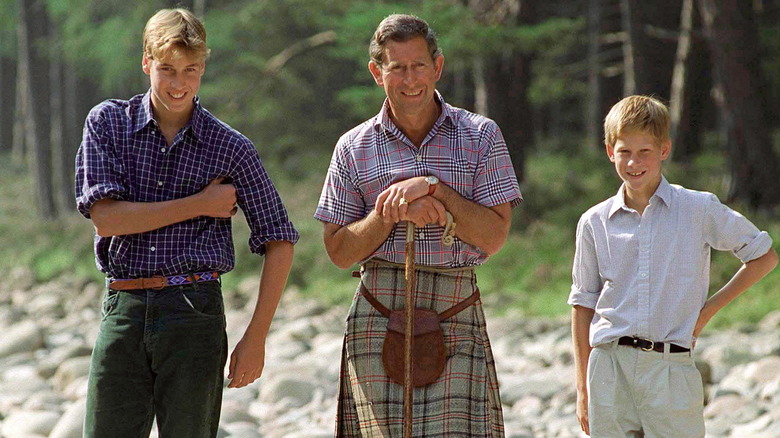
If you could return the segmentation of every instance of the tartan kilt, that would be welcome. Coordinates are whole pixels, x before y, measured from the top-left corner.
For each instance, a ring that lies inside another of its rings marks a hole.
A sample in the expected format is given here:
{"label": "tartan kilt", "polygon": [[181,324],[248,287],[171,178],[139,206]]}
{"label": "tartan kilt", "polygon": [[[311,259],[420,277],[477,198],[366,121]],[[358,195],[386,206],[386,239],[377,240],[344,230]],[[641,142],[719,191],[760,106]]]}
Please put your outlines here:
{"label": "tartan kilt", "polygon": [[[447,361],[444,371],[436,382],[414,390],[414,415],[413,436],[418,437],[504,437],[503,417],[493,356],[490,347],[481,300],[441,324],[447,349]],[[385,373],[381,358],[383,341],[386,331],[387,319],[370,305],[357,289],[347,319],[341,366],[336,437],[403,437],[403,387],[390,380]],[[432,270],[421,267],[417,271],[415,307],[431,309],[441,312],[465,299],[477,289],[476,278],[473,269],[449,270]],[[402,309],[404,305],[405,282],[403,265],[368,261],[362,270],[361,281],[378,300],[390,309]]]}

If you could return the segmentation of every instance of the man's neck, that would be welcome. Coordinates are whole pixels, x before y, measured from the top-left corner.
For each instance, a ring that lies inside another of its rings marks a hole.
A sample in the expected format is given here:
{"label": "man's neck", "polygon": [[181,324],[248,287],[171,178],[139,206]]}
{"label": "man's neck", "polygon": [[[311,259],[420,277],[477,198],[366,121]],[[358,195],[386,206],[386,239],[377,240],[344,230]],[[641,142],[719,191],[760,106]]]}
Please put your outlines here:
{"label": "man's neck", "polygon": [[420,146],[438,119],[441,113],[441,106],[436,101],[423,113],[408,117],[397,117],[390,107],[390,117],[393,122],[412,142],[416,146]]}

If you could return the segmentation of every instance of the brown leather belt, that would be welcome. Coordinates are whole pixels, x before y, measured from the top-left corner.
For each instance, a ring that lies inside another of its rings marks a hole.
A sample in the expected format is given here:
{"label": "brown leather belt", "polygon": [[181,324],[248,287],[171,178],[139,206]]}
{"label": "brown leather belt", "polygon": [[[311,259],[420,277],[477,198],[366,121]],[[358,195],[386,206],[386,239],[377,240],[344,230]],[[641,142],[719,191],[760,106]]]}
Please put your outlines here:
{"label": "brown leather belt", "polygon": [[[459,313],[474,304],[480,297],[480,293],[478,289],[476,291],[462,301],[438,314],[439,321],[443,321]],[[379,302],[368,290],[361,281],[360,288],[360,292],[371,305],[384,316],[389,318],[392,311]]]}
{"label": "brown leather belt", "polygon": [[160,289],[170,286],[177,286],[189,284],[195,282],[216,281],[219,277],[219,272],[198,272],[200,273],[170,276],[156,276],[147,278],[125,279],[115,279],[108,282],[109,289],[124,291],[129,290],[152,289]]}
{"label": "brown leather belt", "polygon": [[[628,346],[640,349],[644,351],[653,351],[663,353],[664,351],[664,342],[655,342],[651,340],[641,338],[624,336],[619,339],[618,345]],[[670,353],[676,353],[689,352],[690,349],[674,344],[670,344]]]}

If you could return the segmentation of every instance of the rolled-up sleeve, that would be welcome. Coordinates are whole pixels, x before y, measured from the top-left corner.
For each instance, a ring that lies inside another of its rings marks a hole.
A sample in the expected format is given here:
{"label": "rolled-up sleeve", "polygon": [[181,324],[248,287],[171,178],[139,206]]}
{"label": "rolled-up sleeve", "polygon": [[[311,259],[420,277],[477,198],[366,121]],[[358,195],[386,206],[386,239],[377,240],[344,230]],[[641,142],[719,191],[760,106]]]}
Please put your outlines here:
{"label": "rolled-up sleeve", "polygon": [[592,309],[596,308],[602,286],[599,274],[598,258],[595,247],[593,232],[585,216],[582,216],[578,223],[576,233],[576,246],[572,272],[572,285],[568,300],[568,304],[572,306],[580,306]]}
{"label": "rolled-up sleeve", "polygon": [[299,234],[289,219],[288,214],[276,189],[263,166],[258,153],[250,141],[247,140],[239,146],[237,165],[234,173],[235,177],[233,183],[236,189],[239,206],[244,213],[251,232],[249,240],[249,247],[252,252],[261,255],[265,254],[265,244],[270,241],[288,241],[294,244],[299,240]]}
{"label": "rolled-up sleeve", "polygon": [[741,262],[746,263],[762,256],[770,250],[773,242],[768,233],[760,230],[751,222],[741,214],[721,203],[715,195],[711,195],[707,208],[707,223],[705,239],[712,248],[723,251],[731,251]]}
{"label": "rolled-up sleeve", "polygon": [[75,164],[75,192],[77,209],[85,218],[90,218],[90,209],[97,201],[107,198],[119,200],[127,200],[127,187],[124,167],[118,157],[106,122],[101,113],[101,107],[99,106],[90,112],[84,126],[82,142],[77,153]]}

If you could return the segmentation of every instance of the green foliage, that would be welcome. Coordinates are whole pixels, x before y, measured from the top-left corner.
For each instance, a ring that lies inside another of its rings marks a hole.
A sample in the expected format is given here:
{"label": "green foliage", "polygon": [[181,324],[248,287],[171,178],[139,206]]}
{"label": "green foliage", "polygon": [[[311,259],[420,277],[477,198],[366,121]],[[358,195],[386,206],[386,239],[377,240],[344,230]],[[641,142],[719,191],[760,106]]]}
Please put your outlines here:
{"label": "green foliage", "polygon": [[139,93],[148,87],[148,83],[140,68],[142,53],[142,32],[146,21],[154,11],[151,3],[135,3],[116,0],[95,2],[90,0],[47,0],[50,16],[60,24],[60,39],[66,60],[75,67],[81,76],[92,79],[105,94],[124,97]]}
{"label": "green foliage", "polygon": [[0,8],[3,12],[0,16],[0,57],[15,57],[17,44],[16,37],[17,7],[18,3],[16,0],[0,0]]}

